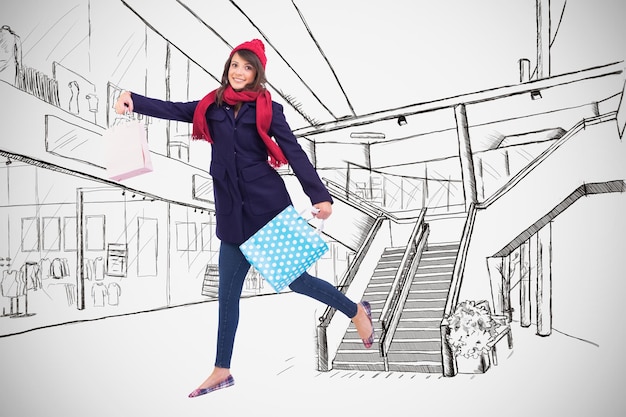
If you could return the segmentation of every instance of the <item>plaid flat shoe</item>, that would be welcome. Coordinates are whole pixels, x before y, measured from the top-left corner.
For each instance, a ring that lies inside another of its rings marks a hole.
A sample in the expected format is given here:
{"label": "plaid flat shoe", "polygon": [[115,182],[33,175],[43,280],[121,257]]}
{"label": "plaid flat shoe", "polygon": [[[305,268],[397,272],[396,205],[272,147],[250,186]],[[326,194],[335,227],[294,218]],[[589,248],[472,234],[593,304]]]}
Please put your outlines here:
{"label": "plaid flat shoe", "polygon": [[373,345],[374,339],[374,329],[371,316],[371,307],[368,301],[362,301],[361,304],[365,310],[367,314],[369,321],[372,326],[372,331],[370,336],[366,339],[362,339],[362,341],[365,347],[369,349]]}
{"label": "plaid flat shoe", "polygon": [[217,390],[233,386],[235,382],[233,377],[230,374],[226,379],[219,383],[213,386],[206,388],[201,388],[197,389],[190,393],[188,397],[192,398],[210,393]]}

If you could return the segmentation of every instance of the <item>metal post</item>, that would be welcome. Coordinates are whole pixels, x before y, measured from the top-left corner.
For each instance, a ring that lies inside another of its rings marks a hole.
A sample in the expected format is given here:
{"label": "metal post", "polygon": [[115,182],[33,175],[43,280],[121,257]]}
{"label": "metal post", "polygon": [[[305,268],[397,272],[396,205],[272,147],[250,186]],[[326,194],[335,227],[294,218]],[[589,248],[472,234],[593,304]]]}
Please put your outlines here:
{"label": "metal post", "polygon": [[547,336],[551,334],[552,328],[552,307],[551,298],[552,294],[551,257],[551,222],[537,232],[537,335],[542,336]]}
{"label": "metal post", "polygon": [[537,37],[537,79],[540,79],[550,77],[550,36],[550,0],[536,0]]}
{"label": "metal post", "polygon": [[328,353],[327,340],[326,327],[322,324],[317,326],[318,363],[318,371],[325,372],[329,371],[328,360]]}
{"label": "metal post", "polygon": [[530,244],[528,240],[520,245],[520,265],[519,269],[520,273],[520,325],[523,327],[529,327],[531,324],[531,307],[530,284]]}
{"label": "metal post", "polygon": [[77,191],[76,206],[76,220],[77,250],[76,263],[77,261],[76,269],[77,307],[78,310],[84,310],[85,308],[84,268],[85,233],[84,222],[85,221],[84,214],[84,191],[78,187]]}
{"label": "metal post", "polygon": [[530,81],[531,74],[530,67],[530,60],[525,58],[523,58],[519,60],[519,61],[520,83],[524,83]]}
{"label": "metal post", "polygon": [[477,193],[472,151],[471,148],[466,108],[465,104],[459,104],[454,107],[457,129],[457,133],[459,145],[459,155],[461,164],[463,185],[465,200],[466,211],[469,211],[469,208],[472,203],[477,203]]}

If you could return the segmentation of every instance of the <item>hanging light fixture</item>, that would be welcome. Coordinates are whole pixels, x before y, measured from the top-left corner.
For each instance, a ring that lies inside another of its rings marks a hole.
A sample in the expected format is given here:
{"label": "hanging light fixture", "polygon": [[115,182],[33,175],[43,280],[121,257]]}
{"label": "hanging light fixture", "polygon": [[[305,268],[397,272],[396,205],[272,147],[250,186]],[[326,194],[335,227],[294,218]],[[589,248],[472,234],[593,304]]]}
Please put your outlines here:
{"label": "hanging light fixture", "polygon": [[403,126],[407,124],[408,123],[406,117],[403,115],[402,115],[398,117],[397,122],[399,126]]}

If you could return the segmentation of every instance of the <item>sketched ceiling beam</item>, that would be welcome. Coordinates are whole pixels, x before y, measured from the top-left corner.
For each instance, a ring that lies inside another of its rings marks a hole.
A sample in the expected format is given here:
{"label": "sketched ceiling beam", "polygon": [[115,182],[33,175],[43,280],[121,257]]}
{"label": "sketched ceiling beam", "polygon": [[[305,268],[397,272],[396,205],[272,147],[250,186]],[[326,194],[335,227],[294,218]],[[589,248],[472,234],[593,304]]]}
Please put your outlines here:
{"label": "sketched ceiling beam", "polygon": [[328,58],[322,49],[305,19],[304,16],[293,0],[291,1],[299,16],[306,30],[316,46],[321,55],[327,64],[333,75],[351,111],[353,116],[357,116],[355,111],[333,67]]}
{"label": "sketched ceiling beam", "polygon": [[[325,123],[312,128],[294,129],[295,137],[300,137],[368,125],[382,121],[396,119],[401,115],[407,116],[431,112],[453,107],[459,104],[470,105],[528,93],[537,90],[541,90],[575,83],[581,81],[624,74],[624,61],[620,61],[609,64],[598,66],[524,83],[487,89],[471,93],[458,95],[427,102],[422,102],[357,116],[353,119]],[[590,90],[590,94],[595,93]]]}
{"label": "sketched ceiling beam", "polygon": [[[193,10],[183,0],[176,0],[169,5],[164,3],[159,13],[155,10],[148,0],[120,0],[130,10],[149,28],[164,39],[184,56],[208,74],[220,84],[221,78],[221,69],[211,72],[208,68],[214,67],[210,58],[203,55],[197,44],[188,42],[189,37],[202,36],[207,40],[204,46],[217,52],[223,49],[226,55],[234,47],[203,19],[201,15]],[[320,123],[305,113],[302,104],[289,94],[283,93],[280,89],[268,82],[269,86],[283,99],[286,104],[298,113],[309,126],[315,126]],[[160,25],[163,11],[169,16],[169,20],[176,19],[182,30],[178,30],[169,24]],[[201,32],[206,30],[210,32],[210,37]],[[301,80],[301,85],[308,87]],[[259,29],[251,22],[257,31]],[[327,111],[327,107],[320,103]],[[235,9],[240,13],[241,9]],[[197,56],[196,60],[192,56]]]}
{"label": "sketched ceiling beam", "polygon": [[[303,79],[300,75],[291,65],[275,46],[272,43],[269,39],[256,23],[247,15],[235,1],[230,0],[230,2],[249,22],[259,33],[260,35],[265,41],[277,54],[305,87],[325,110],[336,120],[338,120],[338,118],[324,102],[319,97],[307,83]],[[282,96],[282,92],[275,88],[274,89]],[[285,96],[282,97],[291,104],[291,100],[287,100]],[[296,108],[297,112],[301,109]]]}
{"label": "sketched ceiling beam", "polygon": [[163,33],[150,23],[136,10],[125,0],[120,1],[133,13],[149,28],[155,33],[162,37],[166,41],[179,51],[183,55],[192,62],[199,68],[203,70],[216,81],[220,84],[221,77],[217,77],[210,71],[184,51],[178,47],[176,43],[171,40]]}
{"label": "sketched ceiling beam", "polygon": [[176,0],[179,5],[181,6],[189,13],[202,25],[208,29],[231,49],[233,48],[214,28],[207,24],[205,20],[204,20],[186,4],[180,0]]}

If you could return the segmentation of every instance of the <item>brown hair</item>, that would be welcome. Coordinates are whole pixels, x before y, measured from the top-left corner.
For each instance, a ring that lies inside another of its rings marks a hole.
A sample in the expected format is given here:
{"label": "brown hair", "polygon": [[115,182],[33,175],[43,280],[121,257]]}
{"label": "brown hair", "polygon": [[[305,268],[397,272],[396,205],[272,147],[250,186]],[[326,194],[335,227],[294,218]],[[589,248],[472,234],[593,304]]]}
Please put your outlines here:
{"label": "brown hair", "polygon": [[[245,89],[256,91],[264,89],[267,81],[264,68],[263,67],[260,60],[256,54],[249,50],[245,49],[241,49],[236,52],[243,59],[247,61],[255,68],[256,72],[255,78],[251,84],[246,85]],[[221,81],[221,86],[217,89],[215,102],[220,107],[223,103],[223,93],[225,89],[229,84],[228,78],[228,74],[232,59],[231,55],[225,63]]]}

